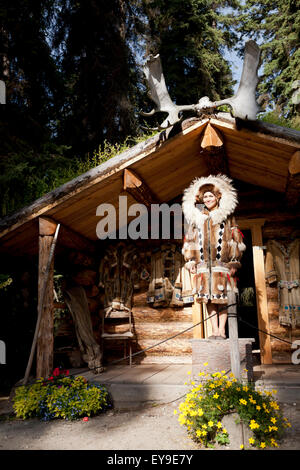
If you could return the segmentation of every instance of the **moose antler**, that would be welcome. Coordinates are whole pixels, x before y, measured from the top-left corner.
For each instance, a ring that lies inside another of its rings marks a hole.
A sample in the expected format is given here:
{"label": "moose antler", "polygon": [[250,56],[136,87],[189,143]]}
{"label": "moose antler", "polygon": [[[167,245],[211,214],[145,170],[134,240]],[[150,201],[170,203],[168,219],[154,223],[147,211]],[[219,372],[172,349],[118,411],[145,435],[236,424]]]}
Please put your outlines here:
{"label": "moose antler", "polygon": [[151,116],[157,112],[167,112],[168,116],[159,127],[160,130],[168,128],[181,120],[180,113],[184,110],[191,110],[196,112],[196,105],[184,105],[180,106],[173,103],[170,97],[166,86],[159,54],[155,56],[150,55],[145,65],[143,70],[150,89],[148,95],[156,103],[156,109],[153,109],[150,113],[141,112],[142,115],[147,117]]}
{"label": "moose antler", "polygon": [[257,44],[252,39],[245,44],[245,53],[242,74],[237,92],[233,97],[211,103],[212,107],[218,107],[225,104],[230,105],[233,111],[233,116],[245,120],[255,120],[256,116],[260,109],[256,101],[255,94],[258,81],[257,71],[258,69],[260,57],[260,50]]}
{"label": "moose antler", "polygon": [[173,103],[170,97],[166,86],[159,54],[155,56],[150,56],[145,65],[143,70],[150,89],[149,96],[156,104],[156,108],[149,113],[141,112],[143,116],[151,116],[157,112],[167,112],[168,116],[157,129],[159,130],[166,129],[178,122],[182,119],[182,111],[192,111],[197,115],[225,104],[231,105],[234,117],[246,120],[255,120],[257,112],[259,112],[259,107],[256,101],[255,92],[258,81],[257,71],[259,66],[260,50],[255,41],[251,40],[245,44],[245,54],[242,75],[237,93],[232,97],[219,101],[211,102],[208,97],[201,97],[197,104],[187,105],[177,105]]}

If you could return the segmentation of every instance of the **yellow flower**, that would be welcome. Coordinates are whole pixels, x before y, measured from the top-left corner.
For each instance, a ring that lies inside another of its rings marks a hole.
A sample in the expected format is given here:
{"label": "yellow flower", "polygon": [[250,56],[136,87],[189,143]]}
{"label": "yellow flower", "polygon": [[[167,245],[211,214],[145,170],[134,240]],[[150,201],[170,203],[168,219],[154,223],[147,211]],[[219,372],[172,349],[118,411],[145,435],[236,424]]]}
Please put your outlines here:
{"label": "yellow flower", "polygon": [[243,391],[247,392],[249,390],[247,386],[243,386]]}
{"label": "yellow flower", "polygon": [[241,391],[241,388],[239,387],[236,388],[237,391]]}
{"label": "yellow flower", "polygon": [[258,423],[257,424],[255,420],[251,420],[250,423],[249,427],[253,430],[254,429],[259,428],[259,424]]}
{"label": "yellow flower", "polygon": [[274,424],[278,421],[277,420],[275,417],[271,417],[270,421]]}
{"label": "yellow flower", "polygon": [[261,410],[261,406],[257,405],[256,408],[259,412]]}
{"label": "yellow flower", "polygon": [[272,438],[271,441],[271,445],[274,447],[278,447],[278,445],[276,441],[274,441],[276,440]]}
{"label": "yellow flower", "polygon": [[198,411],[198,416],[202,416],[203,414],[203,410],[200,408]]}
{"label": "yellow flower", "polygon": [[229,433],[228,432],[226,428],[225,429],[224,427],[222,432],[225,434]]}
{"label": "yellow flower", "polygon": [[191,385],[195,385],[195,382],[193,381],[192,380]]}
{"label": "yellow flower", "polygon": [[207,366],[208,366],[208,363],[206,362],[202,365]]}
{"label": "yellow flower", "polygon": [[198,376],[202,376],[206,374],[204,372],[200,372],[199,374],[198,372]]}
{"label": "yellow flower", "polygon": [[270,405],[273,409],[279,410],[279,407],[277,403],[278,402],[272,401],[271,400]]}
{"label": "yellow flower", "polygon": [[214,422],[210,420],[208,423],[208,426],[212,427],[214,423],[212,423]]}
{"label": "yellow flower", "polygon": [[178,423],[179,422],[181,426],[186,423],[186,420],[184,416],[183,415],[179,415],[178,419]]}
{"label": "yellow flower", "polygon": [[217,428],[219,429],[222,428],[222,423],[219,421],[217,424]]}
{"label": "yellow flower", "polygon": [[205,431],[202,431],[202,436],[206,436],[207,435],[207,431],[203,430]]}
{"label": "yellow flower", "polygon": [[240,446],[241,451],[242,450],[244,449],[244,445],[242,443]]}
{"label": "yellow flower", "polygon": [[213,398],[218,399],[219,397],[218,393],[215,393],[213,396]]}
{"label": "yellow flower", "polygon": [[254,444],[255,440],[253,438],[249,438],[249,442],[250,444]]}
{"label": "yellow flower", "polygon": [[225,374],[225,370],[222,370],[221,373],[224,374]]}
{"label": "yellow flower", "polygon": [[202,427],[203,429],[207,429],[207,425],[205,424],[203,424]]}
{"label": "yellow flower", "polygon": [[247,401],[245,399],[241,399],[239,400],[240,404],[247,405]]}
{"label": "yellow flower", "polygon": [[274,394],[277,394],[277,390],[272,390],[273,395]]}
{"label": "yellow flower", "polygon": [[248,372],[248,369],[244,368],[243,370],[246,372]]}
{"label": "yellow flower", "polygon": [[178,414],[177,413],[177,410],[175,408],[174,410],[174,415]]}
{"label": "yellow flower", "polygon": [[265,448],[266,446],[265,442],[261,442],[260,446],[261,448]]}
{"label": "yellow flower", "polygon": [[208,386],[213,389],[214,387],[215,389],[215,385],[212,383]]}
{"label": "yellow flower", "polygon": [[197,429],[196,431],[196,435],[197,437],[201,437],[202,433],[202,431]]}

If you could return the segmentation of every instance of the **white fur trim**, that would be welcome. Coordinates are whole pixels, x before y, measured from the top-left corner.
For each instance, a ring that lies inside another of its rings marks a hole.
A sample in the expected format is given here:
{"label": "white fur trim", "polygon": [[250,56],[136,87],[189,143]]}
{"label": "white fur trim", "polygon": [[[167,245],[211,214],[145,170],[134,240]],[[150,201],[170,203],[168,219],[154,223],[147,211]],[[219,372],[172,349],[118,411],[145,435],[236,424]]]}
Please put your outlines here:
{"label": "white fur trim", "polygon": [[189,261],[185,263],[185,267],[188,271],[189,270],[196,265],[196,262],[193,260]]}
{"label": "white fur trim", "polygon": [[231,184],[232,180],[226,176],[220,174],[216,176],[201,177],[194,179],[191,184],[184,192],[182,206],[184,215],[188,223],[194,223],[200,229],[202,229],[205,220],[209,217],[202,212],[195,206],[196,196],[200,187],[207,184],[212,184],[216,186],[222,195],[219,202],[219,206],[215,210],[211,211],[210,215],[213,225],[218,224],[225,220],[228,216],[234,212],[237,204],[237,194],[235,189]]}
{"label": "white fur trim", "polygon": [[242,242],[240,243],[238,243],[238,247],[239,251],[243,252],[244,251],[246,250],[246,245]]}

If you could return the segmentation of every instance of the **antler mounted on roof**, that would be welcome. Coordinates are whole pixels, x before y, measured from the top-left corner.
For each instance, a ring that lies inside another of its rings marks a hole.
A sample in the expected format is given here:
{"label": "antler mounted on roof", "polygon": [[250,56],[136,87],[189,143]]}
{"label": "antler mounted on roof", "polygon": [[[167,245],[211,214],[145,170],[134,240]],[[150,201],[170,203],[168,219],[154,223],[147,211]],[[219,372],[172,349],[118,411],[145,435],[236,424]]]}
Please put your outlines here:
{"label": "antler mounted on roof", "polygon": [[251,40],[245,44],[245,51],[243,69],[240,82],[237,93],[232,97],[223,100],[212,102],[206,96],[199,99],[198,104],[186,105],[177,105],[173,103],[170,97],[166,86],[159,54],[155,56],[150,56],[144,67],[144,73],[150,90],[149,97],[156,103],[156,108],[149,113],[141,112],[143,116],[151,116],[157,112],[167,112],[168,116],[157,129],[162,130],[174,125],[182,120],[182,111],[192,111],[197,115],[201,114],[225,104],[228,104],[232,109],[233,116],[245,120],[256,120],[256,115],[259,111],[259,107],[256,101],[255,93],[258,80],[257,72],[259,64],[260,54],[260,50],[255,41]]}
{"label": "antler mounted on roof", "polygon": [[158,128],[161,130],[168,128],[181,120],[180,113],[185,110],[191,110],[196,112],[196,105],[183,105],[179,106],[172,102],[166,86],[159,54],[155,56],[150,56],[145,65],[143,70],[150,90],[148,94],[150,98],[156,103],[156,109],[153,109],[150,113],[141,112],[142,115],[147,117],[151,116],[157,112],[167,112],[168,116]]}

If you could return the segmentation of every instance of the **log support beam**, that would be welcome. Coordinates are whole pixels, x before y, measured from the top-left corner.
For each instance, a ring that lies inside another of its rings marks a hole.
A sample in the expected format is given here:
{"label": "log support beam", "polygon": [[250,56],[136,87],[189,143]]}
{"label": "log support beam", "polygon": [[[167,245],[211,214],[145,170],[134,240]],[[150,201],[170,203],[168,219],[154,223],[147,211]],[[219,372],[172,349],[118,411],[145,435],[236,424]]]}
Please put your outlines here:
{"label": "log support beam", "polygon": [[215,128],[209,121],[205,128],[200,137],[200,155],[204,158],[206,165],[208,169],[211,174],[216,174],[220,173],[229,175],[229,171],[227,158],[224,145],[224,141],[223,136],[220,131]]}
{"label": "log support beam", "polygon": [[52,373],[53,367],[53,351],[54,347],[53,324],[54,301],[53,292],[54,283],[53,279],[54,269],[54,258],[53,256],[48,272],[47,267],[49,260],[50,252],[57,226],[57,222],[41,217],[39,219],[39,252],[38,275],[38,312],[41,312],[40,322],[38,331],[37,342],[36,367],[36,377],[47,377]]}
{"label": "log support beam", "polygon": [[151,190],[143,180],[135,173],[131,170],[125,169],[123,175],[123,189],[129,193],[137,202],[143,204],[148,208],[150,208],[151,204],[158,204],[159,202],[157,198]]}
{"label": "log support beam", "polygon": [[250,229],[252,238],[253,262],[255,285],[256,293],[257,311],[259,334],[260,351],[261,361],[262,364],[272,364],[272,354],[270,338],[270,332],[268,311],[266,283],[265,276],[264,257],[263,248],[262,227],[265,222],[265,219],[246,219],[242,220],[237,220],[238,224],[241,229]]}

